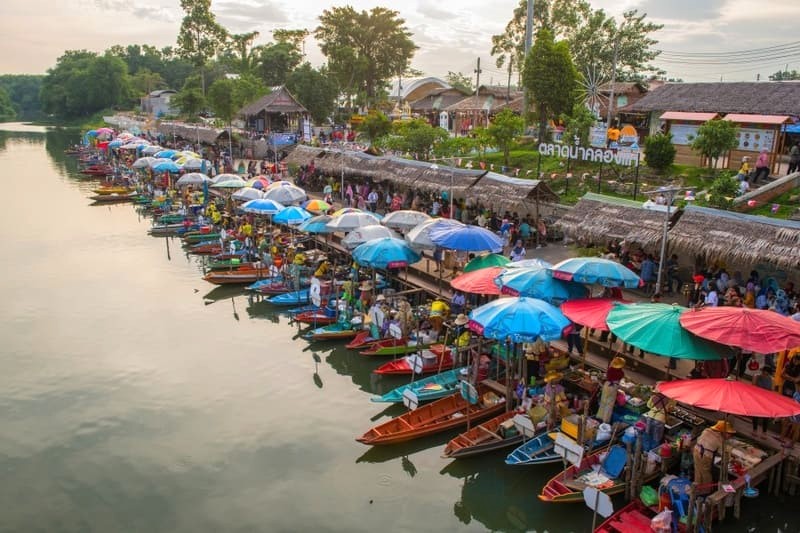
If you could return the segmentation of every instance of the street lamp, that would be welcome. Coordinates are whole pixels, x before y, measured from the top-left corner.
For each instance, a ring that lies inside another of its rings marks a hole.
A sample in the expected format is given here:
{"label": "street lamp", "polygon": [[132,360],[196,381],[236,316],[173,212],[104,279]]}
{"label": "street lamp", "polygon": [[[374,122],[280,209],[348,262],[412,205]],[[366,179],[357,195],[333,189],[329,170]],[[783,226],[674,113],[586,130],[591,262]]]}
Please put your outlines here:
{"label": "street lamp", "polygon": [[646,195],[659,194],[665,195],[666,203],[665,215],[663,223],[662,240],[661,245],[659,267],[658,267],[656,287],[655,292],[660,294],[664,268],[668,234],[668,227],[670,216],[673,211],[672,206],[676,193],[686,190],[693,189],[685,187],[660,187],[654,191],[649,191],[642,194]]}

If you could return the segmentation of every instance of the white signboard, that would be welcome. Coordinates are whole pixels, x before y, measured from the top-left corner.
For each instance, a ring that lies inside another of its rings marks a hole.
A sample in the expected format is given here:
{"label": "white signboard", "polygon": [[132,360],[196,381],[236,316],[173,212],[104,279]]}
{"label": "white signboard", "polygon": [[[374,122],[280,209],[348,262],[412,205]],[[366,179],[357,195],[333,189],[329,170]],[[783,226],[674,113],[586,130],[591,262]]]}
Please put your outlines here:
{"label": "white signboard", "polygon": [[607,132],[605,127],[599,126],[601,127],[592,127],[590,130],[590,145],[594,148],[606,148]]}
{"label": "white signboard", "polygon": [[389,332],[390,336],[396,339],[400,339],[403,338],[403,333],[401,328],[399,324],[393,323],[389,325]]}
{"label": "white signboard", "polygon": [[693,124],[671,124],[670,127],[669,132],[672,136],[672,143],[675,145],[689,145],[696,136],[699,125]]}
{"label": "white signboard", "polygon": [[591,162],[611,164],[612,163],[624,166],[638,166],[639,162],[638,157],[629,151],[586,147],[563,144],[541,143],[537,149],[541,155],[560,157],[558,158],[569,159]]}
{"label": "white signboard", "polygon": [[319,278],[313,277],[309,289],[309,295],[312,305],[319,307],[321,304],[321,286]]}
{"label": "white signboard", "polygon": [[439,115],[439,127],[446,130],[449,130],[449,116],[448,112],[444,111],[442,111]]}
{"label": "white signboard", "polygon": [[554,445],[554,451],[568,462],[575,465],[579,465],[582,460],[584,450],[583,447],[564,433],[558,432]]}
{"label": "white signboard", "polygon": [[531,438],[535,436],[536,430],[532,420],[527,416],[521,414],[517,414],[512,419],[517,430],[521,434],[526,438]]}
{"label": "white signboard", "polygon": [[738,149],[744,151],[760,152],[763,148],[772,151],[774,140],[775,130],[739,128],[737,132]]}
{"label": "white signboard", "polygon": [[586,487],[583,492],[584,501],[588,507],[605,518],[607,518],[612,515],[614,511],[612,502],[609,495],[593,487]]}
{"label": "white signboard", "polygon": [[424,367],[424,363],[423,359],[418,355],[414,354],[409,356],[407,360],[411,369],[414,374],[418,374],[422,373]]}
{"label": "white signboard", "polygon": [[460,381],[460,388],[461,396],[471,404],[476,404],[478,400],[478,395],[477,390],[474,385],[466,381]]}
{"label": "white signboard", "polygon": [[303,120],[303,138],[305,142],[310,142],[312,137],[311,126],[311,121],[307,118]]}
{"label": "white signboard", "polygon": [[419,405],[419,400],[417,395],[412,389],[408,388],[403,391],[403,402],[406,407],[411,410],[415,410]]}

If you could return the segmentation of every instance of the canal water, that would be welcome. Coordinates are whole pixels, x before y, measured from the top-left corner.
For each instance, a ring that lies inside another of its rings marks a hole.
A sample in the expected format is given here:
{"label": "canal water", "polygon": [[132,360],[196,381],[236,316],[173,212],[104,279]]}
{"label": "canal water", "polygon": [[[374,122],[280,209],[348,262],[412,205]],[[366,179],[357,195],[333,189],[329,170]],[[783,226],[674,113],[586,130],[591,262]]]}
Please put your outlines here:
{"label": "canal water", "polygon": [[[503,452],[457,463],[439,457],[452,432],[405,445],[369,448],[353,440],[374,424],[403,410],[369,402],[370,396],[405,382],[401,379],[375,380],[370,373],[378,363],[333,344],[309,345],[281,313],[233,288],[215,288],[202,280],[202,262],[183,253],[178,240],[148,237],[149,220],[130,205],[92,206],[88,198],[97,181],[83,179],[63,148],[79,140],[79,132],[5,123],[0,128],[0,175],[4,185],[0,213],[0,244],[4,266],[0,289],[6,300],[0,309],[0,532],[62,532],[339,531],[589,531],[592,517],[585,505],[543,505],[535,498],[544,482],[560,468],[515,469],[503,465]],[[793,514],[780,505],[748,505],[746,520],[726,526],[726,530],[796,531],[796,520],[783,525]]]}

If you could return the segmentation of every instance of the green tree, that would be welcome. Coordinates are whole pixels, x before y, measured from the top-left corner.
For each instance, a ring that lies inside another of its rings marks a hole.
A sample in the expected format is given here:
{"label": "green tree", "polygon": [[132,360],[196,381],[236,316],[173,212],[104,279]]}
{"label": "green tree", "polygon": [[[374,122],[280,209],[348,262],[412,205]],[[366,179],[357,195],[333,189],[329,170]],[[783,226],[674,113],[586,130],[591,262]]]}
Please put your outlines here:
{"label": "green tree", "polygon": [[565,128],[562,138],[571,143],[573,139],[577,138],[582,146],[589,146],[589,138],[590,130],[597,120],[593,113],[582,103],[579,102],[574,104],[570,114],[561,116]]}
{"label": "green tree", "polygon": [[16,117],[16,112],[13,104],[9,94],[4,87],[0,86],[0,122],[13,121]]}
{"label": "green tree", "polygon": [[277,29],[273,31],[273,36],[276,42],[281,43],[287,43],[302,53],[304,49],[304,41],[310,34],[307,29],[295,29],[291,30],[287,29]]}
{"label": "green tree", "polygon": [[34,120],[42,118],[42,110],[39,95],[44,75],[0,75],[0,87],[4,88],[8,93],[14,108],[17,120]]}
{"label": "green tree", "polygon": [[190,79],[178,93],[171,98],[171,103],[177,107],[183,115],[193,121],[197,121],[198,114],[206,108],[206,99],[199,86],[199,83],[195,84]]}
{"label": "green tree", "polygon": [[709,168],[713,168],[715,161],[725,153],[738,145],[738,141],[736,135],[737,127],[730,121],[715,119],[705,123],[698,128],[697,136],[691,142],[691,148],[701,154],[708,159]]}
{"label": "green tree", "polygon": [[154,72],[147,68],[141,68],[132,76],[131,81],[132,88],[139,94],[148,94],[154,90],[166,87],[166,83],[159,73]]}
{"label": "green tree", "polygon": [[357,129],[358,131],[367,137],[372,142],[388,134],[392,128],[391,122],[386,115],[379,111],[371,111]]}
{"label": "green tree", "polygon": [[237,106],[237,110],[249,103],[254,101],[270,92],[270,89],[266,86],[262,80],[250,74],[240,76],[238,79],[233,80],[232,90],[233,92],[232,96],[234,104]]}
{"label": "green tree", "polygon": [[478,147],[476,138],[471,136],[467,137],[452,137],[448,137],[435,144],[433,150],[434,156],[448,158],[452,157],[467,156],[477,149]]}
{"label": "green tree", "polygon": [[411,39],[411,35],[398,12],[377,6],[369,11],[358,12],[350,6],[325,9],[320,17],[320,25],[316,28],[314,33],[322,52],[327,58],[330,71],[335,74],[341,91],[350,98],[361,91],[365,94],[367,105],[375,103],[378,90],[392,77],[406,71],[417,48]]}
{"label": "green tree", "polygon": [[739,185],[736,179],[728,172],[723,173],[714,180],[708,190],[708,204],[714,207],[725,209],[729,208],[733,205],[733,201],[738,194],[739,189]]}
{"label": "green tree", "polygon": [[425,121],[420,119],[415,119],[411,120],[394,122],[392,126],[393,134],[385,137],[381,143],[388,148],[416,155],[420,160],[428,160],[434,145],[444,140],[449,136],[447,131],[437,127],[433,127]]}
{"label": "green tree", "polygon": [[220,78],[212,83],[208,91],[208,103],[216,116],[228,125],[229,133],[229,150],[232,155],[232,122],[240,108],[235,99],[235,82],[227,78]]}
{"label": "green tree", "polygon": [[779,71],[769,75],[769,81],[793,81],[800,80],[800,73],[796,70],[785,70],[783,71]]}
{"label": "green tree", "polygon": [[209,60],[215,57],[222,47],[228,32],[216,22],[216,18],[211,9],[211,0],[180,0],[181,7],[186,14],[183,18],[177,39],[178,53],[181,57],[188,59],[200,70],[201,80],[201,90],[205,95],[205,67]]}
{"label": "green tree", "polygon": [[657,134],[646,137],[644,149],[647,165],[652,168],[659,171],[663,171],[670,167],[674,162],[676,154],[676,149],[672,142],[672,134],[657,133]]}
{"label": "green tree", "polygon": [[225,44],[225,60],[235,72],[242,74],[251,73],[255,68],[258,58],[258,47],[253,47],[253,42],[259,35],[258,31],[254,31],[241,34],[230,34]]}
{"label": "green tree", "polygon": [[555,43],[551,31],[544,29],[537,34],[536,42],[526,60],[523,76],[523,85],[531,94],[536,103],[539,122],[539,139],[541,143],[546,138],[547,130],[547,122],[549,118],[555,118],[571,110],[575,100],[577,85],[577,73],[571,59],[567,43],[563,41]]}
{"label": "green tree", "polygon": [[295,45],[287,42],[278,42],[259,47],[258,68],[259,74],[268,86],[276,86],[285,84],[286,80],[291,72],[299,65],[302,60],[302,55]]}
{"label": "green tree", "polygon": [[522,133],[524,126],[524,121],[521,117],[513,113],[510,109],[506,108],[496,115],[488,127],[487,131],[492,141],[493,145],[503,152],[504,164],[509,165],[509,158],[510,150],[515,138]]}
{"label": "green tree", "polygon": [[338,90],[335,82],[329,74],[325,65],[315,70],[310,63],[305,62],[289,74],[286,81],[286,86],[289,90],[309,112],[313,120],[318,124],[327,123],[335,109]]}
{"label": "green tree", "polygon": [[453,72],[449,71],[445,77],[446,82],[453,87],[460,90],[466,94],[470,94],[474,92],[472,85],[472,79],[460,72]]}

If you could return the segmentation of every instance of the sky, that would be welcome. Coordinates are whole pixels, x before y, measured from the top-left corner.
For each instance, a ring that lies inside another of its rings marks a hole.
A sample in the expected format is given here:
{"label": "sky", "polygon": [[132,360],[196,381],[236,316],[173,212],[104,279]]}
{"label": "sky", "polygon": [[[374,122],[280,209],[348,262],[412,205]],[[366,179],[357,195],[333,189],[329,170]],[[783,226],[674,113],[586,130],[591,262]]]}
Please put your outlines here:
{"label": "sky", "polygon": [[[800,1],[787,0],[590,0],[593,6],[619,17],[624,10],[634,8],[654,22],[664,24],[664,28],[655,34],[660,48],[668,52],[654,64],[666,70],[668,77],[692,81],[753,81],[785,68],[800,70],[800,45],[796,21],[800,20]],[[519,0],[386,0],[378,1],[358,0],[342,1],[320,0],[213,0],[212,8],[221,24],[233,32],[260,31],[259,42],[270,42],[273,29],[315,28],[322,10],[335,6],[351,5],[358,10],[381,6],[399,11],[420,48],[411,65],[427,75],[444,76],[450,71],[473,75],[477,58],[481,57],[482,83],[505,84],[507,74],[496,67],[490,54],[491,36],[502,32]],[[151,44],[159,47],[174,45],[183,13],[177,0],[1,0],[0,8],[0,73],[44,73],[66,49],[85,49],[100,52],[114,44]],[[739,52],[738,59],[751,57],[752,61],[743,63],[716,59],[710,64],[687,64],[684,58],[705,53],[717,54]],[[306,40],[306,56],[313,65],[323,64],[324,58],[312,37]],[[747,51],[788,45],[798,43],[794,48],[778,49],[747,55]]]}

